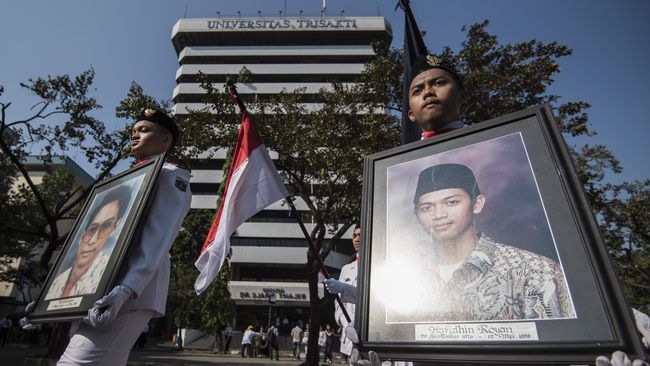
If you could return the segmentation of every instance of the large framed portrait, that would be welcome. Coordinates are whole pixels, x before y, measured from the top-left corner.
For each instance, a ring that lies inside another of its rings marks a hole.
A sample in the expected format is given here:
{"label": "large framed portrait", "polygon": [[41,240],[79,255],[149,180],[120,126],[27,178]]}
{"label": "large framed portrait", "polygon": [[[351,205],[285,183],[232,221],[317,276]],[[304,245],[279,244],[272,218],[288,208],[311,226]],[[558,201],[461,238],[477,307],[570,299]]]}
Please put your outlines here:
{"label": "large framed portrait", "polygon": [[146,210],[148,200],[164,161],[164,154],[155,159],[151,159],[113,177],[97,184],[93,187],[59,255],[46,280],[29,319],[33,322],[49,322],[75,320],[85,316],[96,300],[107,294],[113,287],[123,259],[134,237],[138,231],[138,223]]}
{"label": "large framed portrait", "polygon": [[365,350],[376,350],[382,359],[481,364],[552,364],[593,363],[597,355],[622,350],[631,355],[643,355],[630,310],[622,294],[594,218],[562,137],[556,126],[549,106],[540,106],[366,157],[364,164],[361,262],[356,326]]}

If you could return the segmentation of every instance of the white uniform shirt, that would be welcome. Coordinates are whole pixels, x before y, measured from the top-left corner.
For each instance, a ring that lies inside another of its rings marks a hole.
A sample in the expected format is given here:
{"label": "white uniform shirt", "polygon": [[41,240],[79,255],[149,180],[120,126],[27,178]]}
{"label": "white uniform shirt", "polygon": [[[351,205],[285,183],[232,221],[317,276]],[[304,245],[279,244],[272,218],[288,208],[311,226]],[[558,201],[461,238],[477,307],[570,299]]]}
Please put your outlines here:
{"label": "white uniform shirt", "polygon": [[159,176],[152,194],[150,210],[144,224],[139,242],[133,243],[133,247],[125,261],[126,271],[119,283],[126,285],[134,291],[134,299],[128,301],[123,308],[131,310],[154,310],[154,317],[160,317],[164,315],[170,276],[170,260],[169,251],[181,227],[182,222],[190,208],[191,203],[190,178],[189,172],[169,163],[165,163]]}
{"label": "white uniform shirt", "polygon": [[[339,281],[356,287],[357,283],[358,264],[356,260],[342,267],[339,278]],[[345,337],[345,332],[341,331],[341,343],[340,352],[349,356],[351,353],[353,345],[352,341]],[[348,326],[348,322],[338,304],[338,301],[335,301],[335,319],[340,326],[344,328]],[[344,305],[353,323],[354,322],[355,308],[355,303],[344,302]]]}

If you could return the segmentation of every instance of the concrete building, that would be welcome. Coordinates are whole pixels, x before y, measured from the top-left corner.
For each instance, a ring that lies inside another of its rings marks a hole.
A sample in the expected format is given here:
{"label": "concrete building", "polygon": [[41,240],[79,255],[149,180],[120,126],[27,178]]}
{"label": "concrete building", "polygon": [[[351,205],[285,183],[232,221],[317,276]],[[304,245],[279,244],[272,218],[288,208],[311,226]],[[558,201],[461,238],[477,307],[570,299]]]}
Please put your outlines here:
{"label": "concrete building", "polygon": [[[363,64],[375,57],[371,42],[378,40],[390,41],[392,37],[391,27],[383,17],[241,17],[243,18],[181,19],[174,25],[171,39],[178,57],[179,67],[176,74],[177,85],[173,91],[174,113],[178,116],[186,115],[189,109],[202,109],[201,97],[204,92],[199,86],[198,77],[199,71],[205,74],[218,85],[226,80],[226,75],[236,75],[244,66],[251,72],[250,82],[238,85],[238,91],[245,98],[254,94],[258,97],[301,88],[307,88],[301,97],[308,110],[317,110],[321,106],[314,97],[321,87],[327,88],[334,80],[349,84],[363,69]],[[239,227],[233,241],[231,294],[237,306],[236,328],[253,321],[266,327],[268,312],[273,321],[286,318],[290,322],[308,319],[309,293],[305,277],[307,244],[295,219],[287,217],[287,207],[277,202]],[[215,209],[216,193],[224,173],[218,169],[223,165],[225,151],[218,151],[214,160],[197,160],[192,163],[192,209]],[[352,250],[349,240],[338,252],[329,255],[327,264],[334,272],[349,260]],[[297,202],[298,210],[308,210],[303,202]],[[276,297],[275,303],[270,305],[269,298],[274,293]],[[351,238],[351,229],[347,234],[347,239]]]}

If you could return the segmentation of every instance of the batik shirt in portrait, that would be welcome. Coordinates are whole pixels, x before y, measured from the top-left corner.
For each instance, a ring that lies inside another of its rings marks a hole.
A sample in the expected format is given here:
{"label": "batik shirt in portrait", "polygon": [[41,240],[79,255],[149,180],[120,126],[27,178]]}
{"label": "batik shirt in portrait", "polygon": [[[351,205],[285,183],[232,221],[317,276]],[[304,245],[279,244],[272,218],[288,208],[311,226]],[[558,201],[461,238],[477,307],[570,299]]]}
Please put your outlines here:
{"label": "batik shirt in portrait", "polygon": [[474,249],[451,275],[447,282],[439,273],[437,263],[430,263],[422,275],[426,276],[427,290],[427,301],[409,314],[397,315],[398,321],[413,321],[417,322],[438,321],[469,321],[568,318],[576,317],[570,298],[563,272],[559,263],[544,256],[508,245],[497,243],[483,234]]}

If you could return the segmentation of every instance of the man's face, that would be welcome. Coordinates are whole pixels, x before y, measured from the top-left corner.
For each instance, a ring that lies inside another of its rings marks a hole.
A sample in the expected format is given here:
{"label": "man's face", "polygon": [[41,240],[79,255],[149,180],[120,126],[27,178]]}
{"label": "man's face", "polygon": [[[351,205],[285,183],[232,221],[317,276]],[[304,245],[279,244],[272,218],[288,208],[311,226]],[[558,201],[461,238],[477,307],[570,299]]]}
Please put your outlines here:
{"label": "man's face", "polygon": [[149,121],[142,120],[137,122],[132,128],[131,139],[131,151],[133,155],[140,160],[150,156],[164,153],[172,144],[173,138],[170,132],[164,127]]}
{"label": "man's face", "polygon": [[434,68],[425,71],[417,75],[411,83],[409,90],[409,109],[408,116],[411,121],[416,123],[425,131],[432,131],[437,130],[452,122],[460,120],[460,106],[464,93],[460,88],[453,76],[448,72],[442,69]]}
{"label": "man's face", "polygon": [[485,200],[484,196],[480,195],[472,202],[471,198],[465,190],[457,188],[449,188],[423,194],[418,199],[418,203],[415,209],[419,222],[422,227],[430,236],[434,242],[444,244],[448,242],[453,242],[461,237],[465,234],[472,228],[474,214],[480,213],[483,207]]}
{"label": "man's face", "polygon": [[118,201],[112,201],[102,207],[92,219],[81,237],[76,256],[74,266],[84,271],[91,265],[107,241],[109,237],[113,232],[119,220],[118,216],[119,212],[119,206]]}
{"label": "man's face", "polygon": [[357,253],[359,252],[361,244],[361,236],[360,232],[361,232],[360,228],[356,228],[353,230],[352,239],[352,243],[354,248]]}

